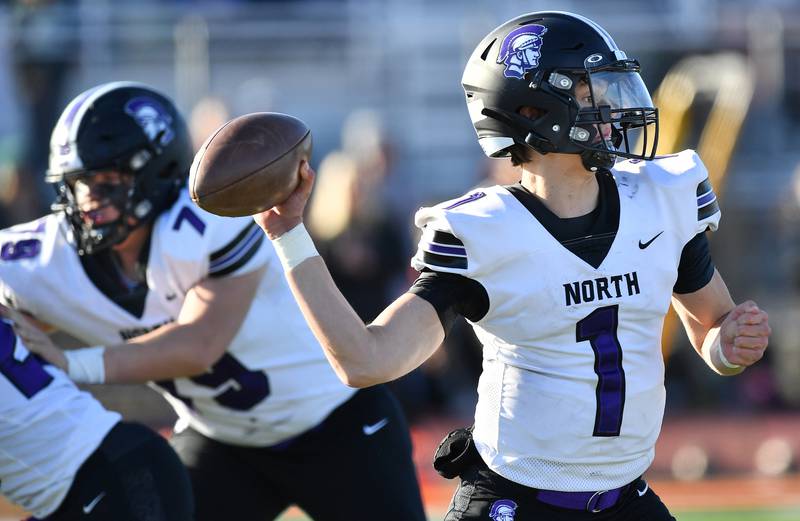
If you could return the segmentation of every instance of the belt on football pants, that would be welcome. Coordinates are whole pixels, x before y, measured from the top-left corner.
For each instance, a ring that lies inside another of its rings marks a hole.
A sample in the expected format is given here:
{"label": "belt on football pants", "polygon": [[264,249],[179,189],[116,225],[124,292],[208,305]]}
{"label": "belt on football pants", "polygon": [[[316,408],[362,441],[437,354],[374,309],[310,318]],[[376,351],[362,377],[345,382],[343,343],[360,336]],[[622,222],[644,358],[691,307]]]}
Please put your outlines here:
{"label": "belt on football pants", "polygon": [[589,512],[596,513],[615,506],[623,495],[629,490],[632,485],[638,481],[638,479],[633,482],[618,488],[607,490],[588,492],[571,492],[544,490],[537,490],[536,497],[537,500],[550,505],[563,508],[577,510],[585,510]]}

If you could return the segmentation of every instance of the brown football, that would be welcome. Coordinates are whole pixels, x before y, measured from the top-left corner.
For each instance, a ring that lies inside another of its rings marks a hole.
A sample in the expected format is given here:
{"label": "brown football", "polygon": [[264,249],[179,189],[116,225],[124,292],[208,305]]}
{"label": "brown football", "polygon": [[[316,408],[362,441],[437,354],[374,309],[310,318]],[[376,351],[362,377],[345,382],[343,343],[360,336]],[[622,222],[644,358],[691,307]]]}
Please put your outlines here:
{"label": "brown football", "polygon": [[196,155],[190,171],[189,186],[191,198],[200,208],[215,214],[225,216],[246,216],[261,212],[285,201],[295,189],[299,181],[298,168],[302,160],[308,161],[311,155],[312,143],[311,133],[307,125],[297,118],[281,113],[260,112],[237,117],[216,130],[205,142]]}

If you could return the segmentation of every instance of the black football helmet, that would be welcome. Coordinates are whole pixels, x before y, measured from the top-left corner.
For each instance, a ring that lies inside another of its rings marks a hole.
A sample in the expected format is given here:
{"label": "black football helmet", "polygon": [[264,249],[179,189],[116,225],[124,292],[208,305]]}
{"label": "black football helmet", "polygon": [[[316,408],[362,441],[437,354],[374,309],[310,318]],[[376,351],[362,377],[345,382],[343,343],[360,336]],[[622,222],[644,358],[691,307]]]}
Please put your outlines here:
{"label": "black football helmet", "polygon": [[[151,221],[174,202],[181,187],[185,184],[193,155],[187,126],[171,100],[147,85],[130,82],[114,82],[97,86],[82,93],[69,103],[56,124],[51,137],[49,167],[45,181],[56,184],[57,197],[52,207],[54,211],[64,212],[71,227],[79,254],[92,254],[123,241],[133,229]],[[95,224],[85,217],[76,202],[74,182],[106,170],[132,174],[132,183],[121,188],[109,186],[103,190],[104,199],[119,210],[121,216],[111,223]]]}
{"label": "black football helmet", "polygon": [[[481,146],[489,157],[507,156],[514,145],[528,146],[542,154],[557,153],[580,154],[585,168],[592,170],[612,167],[616,156],[646,160],[655,158],[658,134],[658,113],[639,74],[640,65],[620,50],[606,31],[591,20],[576,14],[552,11],[526,14],[511,20],[496,28],[481,41],[469,59],[462,78],[468,109]],[[526,117],[518,113],[523,106],[537,109],[535,118]],[[576,93],[580,87],[587,93],[583,100]]]}

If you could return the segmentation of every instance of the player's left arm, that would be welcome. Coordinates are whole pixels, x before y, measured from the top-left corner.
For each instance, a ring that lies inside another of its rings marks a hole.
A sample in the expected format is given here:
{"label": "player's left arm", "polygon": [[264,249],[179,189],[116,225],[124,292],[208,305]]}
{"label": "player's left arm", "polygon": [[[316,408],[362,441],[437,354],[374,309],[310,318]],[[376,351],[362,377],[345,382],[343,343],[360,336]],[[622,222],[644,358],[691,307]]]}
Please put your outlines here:
{"label": "player's left arm", "polygon": [[[264,267],[243,275],[217,278],[209,277],[199,282],[188,292],[176,322],[164,326],[124,343],[98,348],[84,348],[70,352],[80,357],[68,360],[68,356],[29,320],[20,313],[6,308],[3,313],[15,322],[15,328],[31,350],[67,372],[74,380],[89,383],[135,383],[194,376],[204,373],[222,356],[239,329],[249,309],[265,270]],[[97,364],[101,364],[103,377],[98,379]],[[85,365],[85,371],[70,364]]]}
{"label": "player's left arm", "polygon": [[678,275],[673,291],[673,306],[681,320],[695,349],[714,371],[722,375],[735,375],[762,358],[771,332],[767,314],[751,301],[735,304],[725,283],[712,262],[706,231],[717,231],[721,216],[721,210],[705,167],[695,152],[682,153],[673,167],[681,173],[684,183],[680,183],[678,211],[689,211],[696,220],[694,226],[695,235],[683,248],[678,269]]}
{"label": "player's left arm", "polygon": [[771,332],[767,313],[759,308],[755,302],[749,300],[736,305],[732,299],[725,282],[715,268],[711,280],[701,288],[689,293],[673,293],[673,306],[682,322],[694,348],[714,371],[722,375],[736,375],[762,358]]}
{"label": "player's left arm", "polygon": [[104,355],[105,379],[106,383],[132,383],[195,376],[204,373],[220,359],[240,328],[250,307],[265,271],[264,267],[244,275],[218,278],[209,277],[196,284],[187,294],[176,322],[161,327],[124,343],[107,347]]}

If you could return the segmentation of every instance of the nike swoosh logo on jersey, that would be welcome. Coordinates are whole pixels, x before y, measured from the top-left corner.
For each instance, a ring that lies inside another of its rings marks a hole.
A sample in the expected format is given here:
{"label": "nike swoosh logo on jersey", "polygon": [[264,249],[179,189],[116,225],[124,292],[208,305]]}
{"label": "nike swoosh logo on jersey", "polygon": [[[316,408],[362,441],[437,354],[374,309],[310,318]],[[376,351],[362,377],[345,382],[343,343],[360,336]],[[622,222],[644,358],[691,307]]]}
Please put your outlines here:
{"label": "nike swoosh logo on jersey", "polygon": [[643,250],[644,249],[646,248],[663,233],[663,230],[657,234],[647,242],[643,243],[642,244],[641,239],[638,244],[639,248]]}
{"label": "nike swoosh logo on jersey", "polygon": [[107,492],[103,491],[89,503],[82,507],[83,513],[88,515],[104,497]]}
{"label": "nike swoosh logo on jersey", "polygon": [[645,486],[643,490],[641,490],[641,491],[637,489],[637,494],[638,492],[639,497],[642,497],[647,491],[649,487],[649,483],[645,482]]}
{"label": "nike swoosh logo on jersey", "polygon": [[170,301],[174,300],[177,296],[178,295],[174,293],[170,293],[165,296],[166,300]]}
{"label": "nike swoosh logo on jersey", "polygon": [[370,425],[363,425],[363,432],[366,436],[370,436],[374,434],[380,430],[389,423],[388,418],[384,418],[377,423]]}

